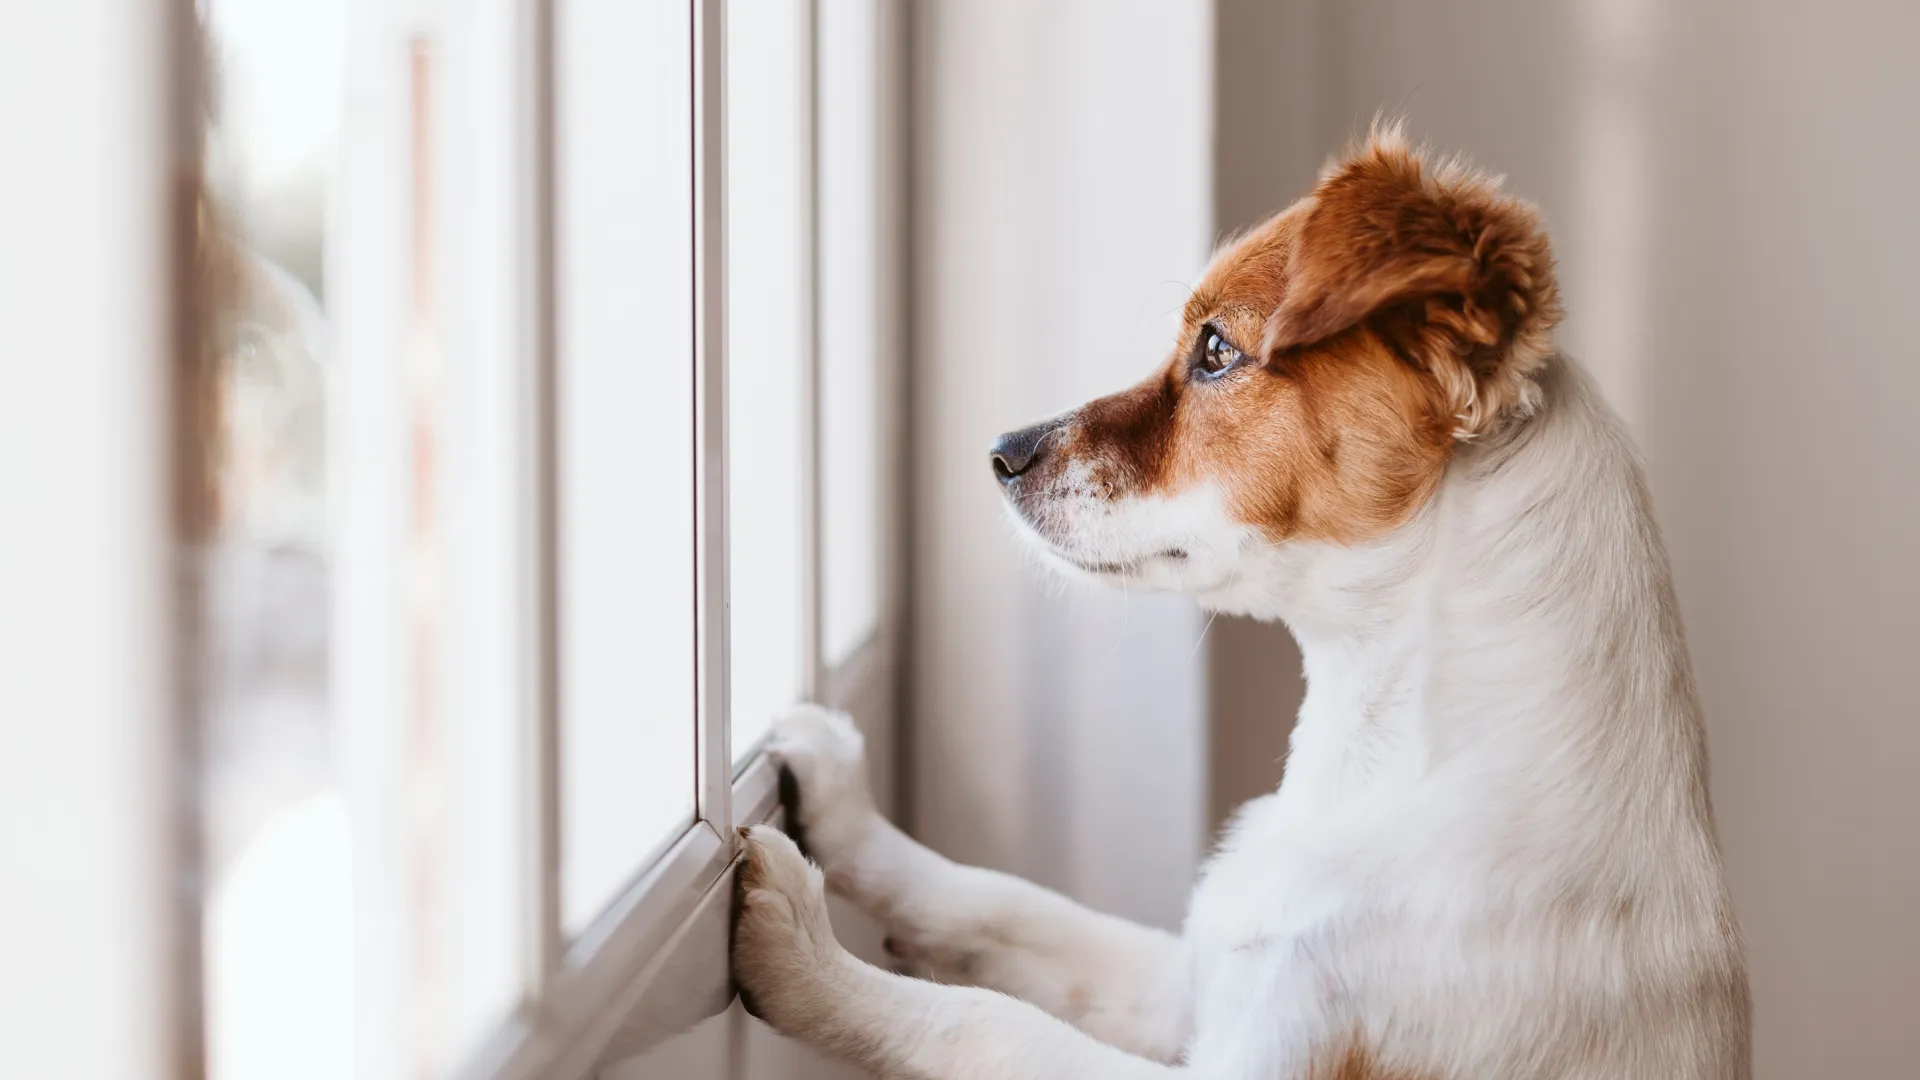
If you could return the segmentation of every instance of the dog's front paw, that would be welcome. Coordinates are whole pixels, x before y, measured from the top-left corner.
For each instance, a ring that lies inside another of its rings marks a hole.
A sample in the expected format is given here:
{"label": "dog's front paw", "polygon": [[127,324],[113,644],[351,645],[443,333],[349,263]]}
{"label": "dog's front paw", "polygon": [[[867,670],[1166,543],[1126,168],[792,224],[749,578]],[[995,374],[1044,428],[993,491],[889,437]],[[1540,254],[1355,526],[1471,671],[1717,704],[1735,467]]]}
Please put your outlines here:
{"label": "dog's front paw", "polygon": [[843,866],[864,833],[877,819],[869,789],[863,738],[848,716],[811,704],[795,707],[776,720],[769,752],[791,771],[799,788],[793,823],[815,857],[832,872]]}
{"label": "dog's front paw", "polygon": [[845,998],[855,961],[836,941],[829,922],[821,872],[806,860],[792,840],[774,828],[762,825],[742,832],[746,858],[740,871],[739,902],[732,947],[733,970],[743,1001],[750,1011],[784,1033],[804,1036],[824,1022],[833,1007]]}

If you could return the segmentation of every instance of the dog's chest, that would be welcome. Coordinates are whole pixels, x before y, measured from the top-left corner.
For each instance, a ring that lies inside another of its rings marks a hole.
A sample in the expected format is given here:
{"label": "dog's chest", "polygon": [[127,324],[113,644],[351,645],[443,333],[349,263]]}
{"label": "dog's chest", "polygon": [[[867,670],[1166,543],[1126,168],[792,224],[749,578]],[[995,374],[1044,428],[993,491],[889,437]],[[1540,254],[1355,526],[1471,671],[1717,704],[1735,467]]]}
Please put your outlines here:
{"label": "dog's chest", "polygon": [[1219,960],[1229,957],[1296,955],[1313,942],[1335,932],[1342,915],[1352,907],[1357,867],[1339,857],[1324,835],[1316,837],[1294,807],[1287,807],[1277,795],[1256,800],[1243,808],[1232,831],[1208,865],[1191,899],[1186,931],[1203,979]]}
{"label": "dog's chest", "polygon": [[1311,1012],[1333,984],[1357,993],[1371,980],[1362,974],[1424,962],[1417,935],[1452,918],[1444,898],[1460,894],[1459,883],[1444,867],[1459,853],[1421,837],[1427,830],[1407,819],[1410,809],[1398,796],[1378,801],[1363,793],[1344,793],[1337,806],[1274,794],[1247,804],[1205,870],[1191,899],[1186,932],[1203,1001],[1210,988],[1221,995],[1245,998],[1255,984],[1268,1009]]}
{"label": "dog's chest", "polygon": [[[1333,846],[1275,795],[1245,806],[1231,832],[1207,866],[1192,897],[1185,932],[1194,968],[1196,1046],[1233,1061],[1235,1069],[1256,1061],[1260,1069],[1280,1075],[1298,1066],[1306,1053],[1330,1037],[1329,987],[1345,987],[1357,960],[1352,950],[1372,948],[1370,937],[1354,932],[1366,919],[1365,871]],[[1333,825],[1315,814],[1313,825]]]}

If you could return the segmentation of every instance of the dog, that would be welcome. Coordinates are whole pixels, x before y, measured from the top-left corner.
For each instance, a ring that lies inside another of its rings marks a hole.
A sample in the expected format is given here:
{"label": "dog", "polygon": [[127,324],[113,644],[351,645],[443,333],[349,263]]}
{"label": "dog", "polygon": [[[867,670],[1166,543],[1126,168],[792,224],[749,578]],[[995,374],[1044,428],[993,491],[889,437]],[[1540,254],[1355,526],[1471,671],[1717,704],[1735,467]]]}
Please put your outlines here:
{"label": "dog", "polygon": [[[1667,564],[1635,449],[1583,370],[1554,346],[1560,307],[1552,254],[1537,211],[1480,171],[1411,146],[1398,126],[1375,127],[1304,199],[1221,248],[1191,297],[1170,360],[1141,384],[999,439],[990,461],[1020,531],[1063,573],[1100,582],[1181,590],[1213,610],[1284,621],[1300,644],[1307,682],[1280,789],[1243,807],[1204,870],[1180,936],[1119,921],[1008,875],[956,865],[911,840],[872,809],[859,735],[843,716],[805,708],[780,721],[773,749],[799,782],[797,820],[820,867],[767,826],[747,831],[733,959],[743,998],[772,1026],[885,1076],[950,1080],[1748,1080],[1750,1011],[1741,939],[1724,879],[1708,792],[1704,729]],[[822,888],[840,892],[882,922],[908,963],[965,986],[914,978],[857,961],[834,941]]]}

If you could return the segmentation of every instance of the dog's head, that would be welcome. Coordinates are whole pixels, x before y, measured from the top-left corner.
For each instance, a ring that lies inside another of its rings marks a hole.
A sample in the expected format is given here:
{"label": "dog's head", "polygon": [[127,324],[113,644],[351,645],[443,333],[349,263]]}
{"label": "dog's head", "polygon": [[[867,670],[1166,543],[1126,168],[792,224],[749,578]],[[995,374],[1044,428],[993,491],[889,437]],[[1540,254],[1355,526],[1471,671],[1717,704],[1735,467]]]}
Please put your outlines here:
{"label": "dog's head", "polygon": [[1532,377],[1547,357],[1560,312],[1550,249],[1533,208],[1500,192],[1498,181],[1451,162],[1434,166],[1388,128],[1331,168],[1313,193],[1220,250],[1184,309],[1181,332],[1167,363],[1141,384],[996,440],[991,463],[1017,521],[1049,556],[1106,580],[1208,594],[1230,586],[1252,552],[1301,539],[1353,546],[1380,537],[1408,520],[1434,492],[1456,445],[1524,417],[1538,394]]}

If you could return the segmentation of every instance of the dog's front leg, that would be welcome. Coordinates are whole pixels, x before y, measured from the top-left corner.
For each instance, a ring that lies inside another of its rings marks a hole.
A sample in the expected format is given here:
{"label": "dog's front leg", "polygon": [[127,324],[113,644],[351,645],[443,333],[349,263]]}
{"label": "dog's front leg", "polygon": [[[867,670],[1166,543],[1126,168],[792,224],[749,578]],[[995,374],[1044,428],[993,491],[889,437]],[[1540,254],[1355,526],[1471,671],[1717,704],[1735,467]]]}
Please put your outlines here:
{"label": "dog's front leg", "polygon": [[771,827],[759,826],[746,833],[739,913],[733,945],[734,971],[749,1009],[783,1033],[843,1056],[884,1077],[950,1080],[1171,1080],[1179,1070],[1134,1056],[1096,1040],[1028,1004],[983,988],[950,986],[916,979],[870,966],[840,948],[829,925],[820,870],[809,864],[789,838]]}
{"label": "dog's front leg", "polygon": [[845,716],[806,706],[779,721],[771,750],[793,770],[800,787],[795,823],[826,872],[829,886],[878,918],[910,969],[943,980],[998,990],[1028,1002],[1115,1047],[1157,1061],[1173,1061],[1184,1048],[1191,1026],[1191,972],[1183,942],[1173,935],[1088,910],[1051,891],[1006,874],[955,864],[911,839],[876,813],[869,796],[860,735]]}

